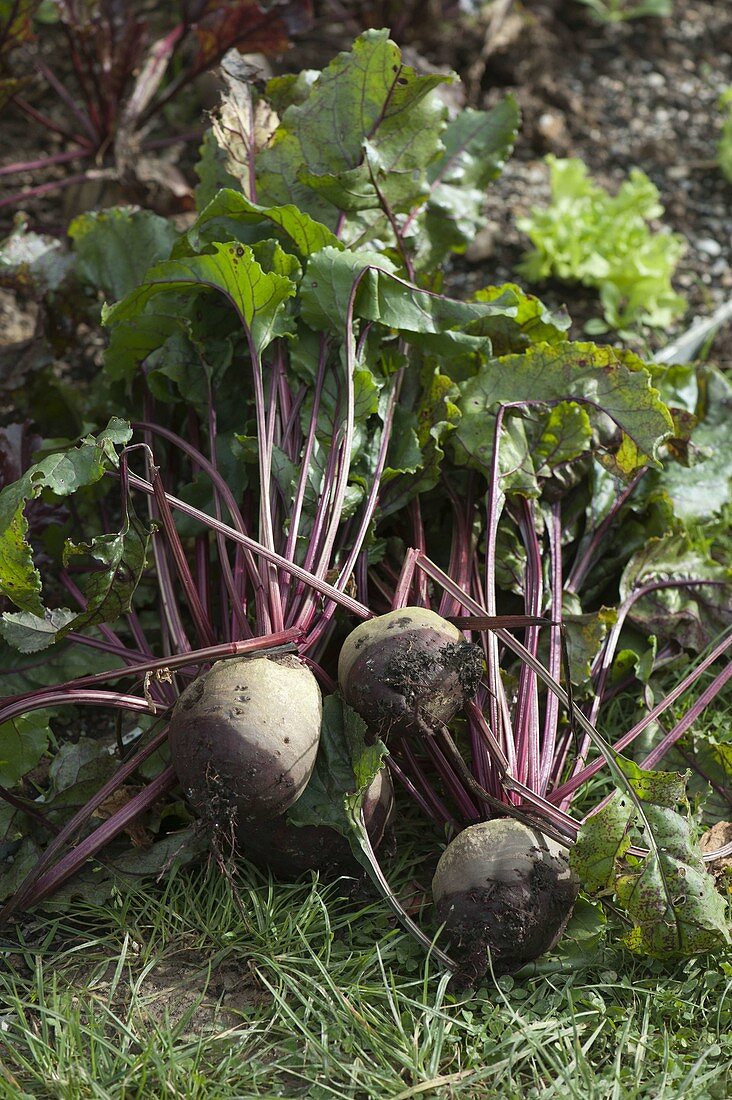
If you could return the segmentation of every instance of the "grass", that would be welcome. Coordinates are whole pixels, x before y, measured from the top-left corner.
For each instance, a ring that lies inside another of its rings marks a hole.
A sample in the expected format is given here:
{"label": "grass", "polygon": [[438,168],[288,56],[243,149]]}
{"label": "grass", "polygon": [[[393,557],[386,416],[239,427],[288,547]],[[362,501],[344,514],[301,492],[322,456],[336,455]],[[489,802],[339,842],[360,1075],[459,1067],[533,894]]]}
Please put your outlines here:
{"label": "grass", "polygon": [[[234,869],[231,881],[214,864],[181,870],[159,886],[143,880],[115,891],[105,902],[59,897],[0,934],[0,1100],[245,1100],[256,1097],[320,1100],[433,1100],[504,1100],[728,1100],[732,1093],[732,954],[671,965],[634,958],[619,945],[616,927],[610,934],[598,907],[582,901],[559,951],[515,977],[489,978],[473,992],[457,997],[420,947],[394,923],[384,904],[365,894],[353,881],[277,883],[244,862]],[[389,872],[394,889],[418,909],[428,885],[435,847],[420,824],[401,814],[397,860]],[[705,732],[719,736],[729,729],[729,695],[705,715]],[[622,725],[633,718],[634,704],[627,696],[610,705],[605,721]],[[602,797],[606,780],[597,776],[586,797]],[[428,930],[432,919],[426,906],[420,922]],[[690,704],[686,697],[677,704],[678,715]]]}
{"label": "grass", "polygon": [[347,882],[276,884],[246,866],[236,873],[241,909],[226,879],[213,867],[180,873],[163,888],[137,888],[117,895],[105,906],[74,902],[62,915],[46,912],[6,932],[0,988],[0,1098],[64,1100],[174,1097],[231,1100],[249,1097],[388,1098],[601,1098],[728,1098],[732,1091],[732,964],[695,962],[674,969],[635,960],[617,947],[600,946],[541,963],[544,973],[518,980],[503,977],[457,999],[415,943],[393,926],[381,902],[358,903]]}

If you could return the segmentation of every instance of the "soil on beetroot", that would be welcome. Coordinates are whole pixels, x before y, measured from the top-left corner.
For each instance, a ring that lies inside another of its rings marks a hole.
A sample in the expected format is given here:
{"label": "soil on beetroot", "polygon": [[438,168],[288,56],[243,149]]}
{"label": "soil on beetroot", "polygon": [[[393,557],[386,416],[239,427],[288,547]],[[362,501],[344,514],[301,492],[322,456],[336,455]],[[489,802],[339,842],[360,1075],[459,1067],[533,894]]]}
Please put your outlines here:
{"label": "soil on beetroot", "polygon": [[[495,0],[476,15],[456,14],[459,6],[429,2],[336,4],[329,0],[315,5],[315,23],[273,67],[279,72],[322,67],[364,27],[391,25],[395,39],[406,48],[408,62],[420,67],[442,66],[457,71],[463,80],[465,101],[474,107],[489,107],[510,89],[523,110],[523,127],[513,156],[488,194],[488,224],[464,257],[454,260],[447,282],[454,294],[466,294],[483,285],[513,279],[527,242],[515,227],[516,218],[549,198],[545,154],[582,157],[599,183],[615,189],[634,165],[642,168],[659,188],[666,211],[664,222],[688,242],[674,285],[688,298],[689,310],[672,331],[649,334],[650,349],[657,349],[698,316],[706,316],[732,295],[732,186],[716,167],[715,152],[721,126],[718,96],[732,81],[732,7],[717,0],[676,0],[673,17],[637,20],[615,25],[599,25],[577,0],[538,0],[530,5]],[[574,321],[572,337],[581,337],[584,322],[600,313],[595,293],[550,282],[534,288],[551,307],[566,304]],[[47,134],[35,134],[7,108],[2,124],[4,150],[0,163],[49,152]],[[34,304],[4,296],[0,304],[0,347],[12,348],[29,335],[34,319]],[[27,205],[31,223],[62,232],[68,221],[68,198],[62,190]],[[64,359],[76,356],[80,363],[59,365],[75,374],[97,370],[99,349],[93,340],[81,340],[76,350],[65,350]],[[732,366],[732,327],[714,341],[714,358],[721,366]],[[78,166],[55,168],[57,176],[76,174]],[[11,213],[4,209],[0,231],[9,229]],[[19,183],[14,177],[2,181],[5,194]],[[179,167],[190,172],[187,151]],[[438,18],[448,8],[454,9],[451,19]],[[53,39],[45,39],[43,50],[53,49]],[[210,107],[211,87],[203,89]],[[22,178],[23,186],[42,181]]]}

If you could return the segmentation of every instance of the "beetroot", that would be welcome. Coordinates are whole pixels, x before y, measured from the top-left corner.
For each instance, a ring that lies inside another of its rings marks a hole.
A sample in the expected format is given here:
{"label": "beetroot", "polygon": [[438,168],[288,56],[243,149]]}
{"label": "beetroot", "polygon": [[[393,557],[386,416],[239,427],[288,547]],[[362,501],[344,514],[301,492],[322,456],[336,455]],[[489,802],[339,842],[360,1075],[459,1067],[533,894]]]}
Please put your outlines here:
{"label": "beetroot", "polygon": [[456,975],[457,985],[469,985],[485,974],[490,964],[496,975],[513,971],[543,954],[555,945],[567,924],[580,886],[561,847],[537,831],[511,818],[497,818],[470,826],[459,833],[442,854],[433,879],[432,888],[439,921],[444,924],[452,955],[461,965]]}
{"label": "beetroot", "polygon": [[183,692],[173,710],[169,731],[173,765],[185,793],[196,810],[215,825],[267,821],[285,812],[303,792],[314,767],[320,734],[322,703],[319,687],[312,673],[296,656],[253,658],[217,662]]}
{"label": "beetroot", "polygon": [[346,638],[340,653],[338,675],[341,690],[345,701],[362,716],[372,730],[385,737],[392,729],[402,733],[431,732],[440,725],[447,723],[477,690],[484,670],[483,652],[479,647],[466,642],[458,628],[430,610],[419,607],[407,607],[376,617],[361,624]]}
{"label": "beetroot", "polygon": [[[326,873],[359,874],[361,869],[342,833],[327,825],[314,825],[298,826],[290,824],[285,814],[270,821],[252,824],[242,822],[237,829],[237,844],[242,854],[258,867],[269,870],[278,877],[292,880],[311,870]],[[377,848],[382,840],[394,810],[394,789],[387,770],[382,769],[375,777],[364,796],[363,813],[367,831],[373,848]]]}

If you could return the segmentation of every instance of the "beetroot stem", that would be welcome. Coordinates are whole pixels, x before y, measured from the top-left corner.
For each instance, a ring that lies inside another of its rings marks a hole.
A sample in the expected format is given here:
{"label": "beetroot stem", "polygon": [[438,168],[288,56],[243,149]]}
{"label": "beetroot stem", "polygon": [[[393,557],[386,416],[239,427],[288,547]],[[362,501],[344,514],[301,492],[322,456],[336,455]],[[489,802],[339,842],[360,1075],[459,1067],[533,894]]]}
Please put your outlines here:
{"label": "beetroot stem", "polygon": [[[523,663],[520,670],[518,690],[515,707],[514,735],[516,743],[517,765],[516,778],[524,781],[531,790],[538,790],[539,765],[540,761],[538,695],[536,675],[530,667]],[[524,588],[525,611],[528,616],[538,616],[541,611],[543,596],[541,550],[536,532],[532,507],[529,501],[522,497],[519,502],[518,525],[527,554]],[[525,632],[525,646],[535,657],[538,652],[539,628],[531,625]]]}
{"label": "beetroot stem", "polygon": [[[562,658],[561,642],[562,602],[563,586],[562,582],[561,503],[556,501],[552,506],[551,516],[548,525],[550,560],[551,594],[551,614],[552,624],[549,628],[549,640],[548,671],[556,680],[560,677]],[[559,701],[553,693],[547,692],[539,768],[538,792],[542,795],[546,793],[550,780],[555,755],[559,716]]]}
{"label": "beetroot stem", "polygon": [[[337,589],[326,581],[284,557],[267,549],[255,540],[237,531],[167,492],[166,497],[171,507],[207,525],[214,531],[220,531],[229,539],[240,544],[266,560],[280,567],[318,592],[339,604],[353,614],[363,619],[371,618],[373,614],[369,608]],[[154,490],[151,484],[137,475],[130,474],[130,486],[151,496]],[[110,470],[110,476],[115,476],[115,472]]]}
{"label": "beetroot stem", "polygon": [[[273,652],[296,643],[302,637],[299,628],[290,628],[278,633],[234,642],[224,643],[178,655],[173,655],[160,658],[148,658],[134,662],[127,666],[109,670],[68,681],[59,691],[73,690],[93,687],[117,679],[128,677],[141,677],[157,671],[196,669],[211,662],[233,658],[260,651]],[[6,703],[32,699],[38,692],[45,692],[47,688],[41,688],[5,699]]]}
{"label": "beetroot stem", "polygon": [[[732,633],[717,644],[709,655],[662,700],[628,731],[612,745],[613,749],[618,754],[634,740],[652,723],[671,706],[687,689],[693,685],[704,671],[728,650],[732,647]],[[556,803],[568,798],[580,787],[605,766],[605,761],[600,759],[587,766],[549,794],[547,798]],[[582,714],[580,725],[589,724]]]}
{"label": "beetroot stem", "polygon": [[148,744],[134,753],[92,797],[85,805],[78,810],[49,844],[17,890],[0,913],[0,922],[6,919],[11,913],[24,906],[32,894],[33,886],[46,869],[51,865],[56,854],[78,831],[104,801],[136,771],[138,767],[156,751],[167,740],[167,726],[154,736]]}
{"label": "beetroot stem", "polygon": [[95,831],[59,861],[57,865],[36,881],[26,905],[36,904],[52,893],[80,869],[83,864],[122,831],[139,816],[148,809],[160,798],[178,783],[173,767],[169,765],[143,789],[121,808],[100,825]]}
{"label": "beetroot stem", "polygon": [[201,643],[205,646],[215,645],[215,635],[211,623],[208,621],[179,536],[157,467],[152,467],[151,480],[154,491],[154,498],[157,505],[179,579],[182,585],[186,600]]}

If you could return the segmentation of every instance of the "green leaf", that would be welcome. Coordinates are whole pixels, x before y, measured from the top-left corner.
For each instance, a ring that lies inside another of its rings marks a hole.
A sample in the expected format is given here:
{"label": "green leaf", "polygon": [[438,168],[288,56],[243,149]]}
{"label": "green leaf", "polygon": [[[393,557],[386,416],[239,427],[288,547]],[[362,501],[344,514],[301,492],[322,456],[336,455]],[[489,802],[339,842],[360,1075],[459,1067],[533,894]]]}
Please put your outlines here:
{"label": "green leaf", "polygon": [[283,303],[295,294],[296,286],[290,279],[274,273],[265,273],[249,247],[235,242],[213,244],[214,254],[182,258],[162,263],[148,271],[145,283],[114,306],[103,311],[104,324],[113,324],[138,318],[155,296],[176,288],[212,289],[224,294],[250,332],[255,347],[259,353],[281,332],[277,326]]}
{"label": "green leaf", "polygon": [[660,444],[672,429],[671,417],[650,383],[650,378],[642,363],[631,353],[587,343],[561,343],[554,345],[542,344],[531,347],[522,355],[511,355],[488,360],[477,375],[460,384],[462,420],[452,439],[458,461],[487,471],[491,466],[493,425],[497,409],[502,404],[532,402],[552,404],[571,401],[582,405],[595,425],[600,413],[610,417],[635,447],[631,455],[624,454],[617,464],[628,478],[649,461],[658,465],[657,453]]}
{"label": "green leaf", "polygon": [[327,824],[350,839],[351,829],[345,803],[361,806],[363,795],[381,768],[387,749],[379,740],[370,746],[366,742],[367,727],[361,718],[335,694],[324,699],[320,742],[314,772],[304,792],[288,813],[288,821],[298,826]]}
{"label": "green leaf", "polygon": [[64,565],[76,555],[89,556],[104,567],[93,572],[82,587],[86,608],[60,629],[56,639],[62,638],[72,630],[77,632],[100,623],[112,623],[123,614],[130,610],[133,595],[140,581],[146,564],[151,532],[136,516],[129,501],[127,502],[125,520],[119,532],[95,537],[90,544],[77,544],[69,541],[64,548]]}
{"label": "green leaf", "polygon": [[87,436],[74,447],[48,456],[34,465],[17,481],[0,491],[0,590],[21,610],[43,618],[44,608],[40,598],[41,584],[40,576],[33,563],[32,551],[26,538],[28,526],[24,513],[25,504],[47,490],[59,496],[67,496],[100,480],[106,470],[119,465],[115,446],[126,444],[132,434],[129,424],[113,416],[106,428],[96,436]]}
{"label": "green leaf", "polygon": [[0,786],[11,788],[24,776],[36,767],[47,748],[50,735],[49,722],[49,712],[38,710],[17,717],[0,725]]}
{"label": "green leaf", "polygon": [[105,353],[105,372],[110,381],[120,381],[131,382],[153,351],[163,345],[167,339],[177,333],[184,334],[186,326],[185,318],[165,316],[161,314],[142,314],[128,321],[113,325],[109,343]]}
{"label": "green leaf", "polygon": [[448,124],[442,136],[444,151],[428,168],[430,191],[423,233],[431,247],[421,250],[420,268],[434,267],[448,250],[462,251],[484,222],[485,189],[500,173],[513,147],[520,123],[519,107],[513,96],[509,96],[487,112],[466,108]]}
{"label": "green leaf", "polygon": [[64,628],[70,628],[77,616],[75,612],[67,608],[53,609],[44,608],[42,614],[37,615],[30,612],[4,613],[0,619],[0,633],[4,639],[20,653],[33,653],[52,645],[57,639]]}
{"label": "green leaf", "polygon": [[461,353],[466,349],[491,351],[490,331],[494,320],[516,311],[515,297],[510,292],[488,302],[466,302],[423,290],[395,275],[391,264],[383,254],[361,250],[357,253],[326,248],[310,257],[301,289],[302,317],[314,329],[329,328],[341,335],[346,321],[348,304],[356,277],[362,275],[355,299],[354,316],[400,331],[414,344],[427,347],[436,352]]}
{"label": "green leaf", "polygon": [[571,610],[572,606],[580,607],[580,601],[565,594],[563,620],[566,631],[570,675],[573,683],[578,687],[588,684],[591,674],[591,667],[601,648],[607,634],[608,628],[617,620],[617,613],[614,608],[602,607],[599,611],[583,613]]}
{"label": "green leaf", "polygon": [[343,245],[329,229],[292,204],[280,206],[262,206],[251,201],[239,192],[231,189],[222,189],[203,210],[192,227],[188,230],[187,238],[196,252],[216,240],[238,236],[236,230],[238,226],[263,228],[268,233],[273,229],[303,256],[308,256],[327,246],[343,249]]}
{"label": "green leaf", "polygon": [[367,198],[376,207],[379,200],[371,181],[372,172],[388,200],[403,209],[427,191],[425,167],[440,152],[439,133],[444,123],[444,108],[432,101],[423,102],[432,89],[449,78],[438,75],[419,77],[401,62],[400,52],[385,30],[370,30],[358,37],[351,52],[338,55],[310,86],[303,86],[297,100],[285,109],[280,125],[269,144],[256,158],[258,193],[269,205],[293,204],[332,228],[336,225],[339,209],[353,209],[355,193],[357,209]]}
{"label": "green leaf", "polygon": [[570,851],[570,866],[579,877],[584,889],[591,894],[605,892],[613,886],[618,862],[625,854],[631,843],[630,830],[634,817],[634,810],[629,800],[616,794],[606,805],[583,822],[574,846]]}
{"label": "green leaf", "polygon": [[541,434],[533,449],[536,471],[538,476],[547,476],[558,466],[571,461],[583,454],[589,449],[592,438],[592,428],[587,410],[574,402],[561,402],[550,409],[541,426]]}
{"label": "green leaf", "polygon": [[494,355],[501,356],[514,352],[521,352],[533,344],[543,343],[554,344],[566,341],[571,321],[565,309],[550,311],[539,298],[528,293],[512,282],[481,289],[474,294],[473,300],[480,302],[494,302],[498,300],[508,305],[510,295],[514,309],[506,308],[495,315],[491,322],[490,334]]}
{"label": "green leaf", "polygon": [[[301,288],[301,315],[306,324],[316,330],[329,329],[339,334],[343,333],[346,322],[348,304],[355,281],[368,266],[391,272],[394,268],[393,264],[381,253],[362,250],[357,253],[327,247],[310,257]],[[356,316],[363,315],[365,295],[374,292],[372,273],[368,272],[363,277],[359,291],[359,304],[360,312]]]}
{"label": "green leaf", "polygon": [[674,462],[667,462],[658,477],[659,483],[672,499],[675,512],[685,521],[706,521],[719,513],[732,498],[732,385],[720,371],[707,367],[703,376],[705,412],[691,433],[690,464],[686,467]]}
{"label": "green leaf", "polygon": [[[686,794],[686,774],[644,770],[631,761],[617,755],[617,763],[627,777],[637,801],[634,806],[626,796],[616,797],[605,807],[585,821],[570,861],[588,890],[601,893],[613,886],[617,903],[634,925],[623,941],[634,952],[660,959],[683,958],[710,951],[730,943],[725,901],[716,890],[712,878],[705,869],[699,845],[693,835]],[[639,843],[650,850],[642,859],[628,854],[629,843]]]}
{"label": "green leaf", "polygon": [[[654,634],[661,638],[673,638],[677,645],[700,651],[732,622],[732,570],[711,558],[705,545],[697,545],[686,532],[671,532],[660,538],[651,538],[631,557],[620,578],[620,595],[623,600],[645,586],[663,581],[676,582],[674,586],[659,587],[635,601],[630,612],[630,618],[648,634]],[[688,580],[709,580],[710,584],[683,585]]]}
{"label": "green leaf", "polygon": [[118,299],[132,290],[141,282],[148,268],[168,257],[178,234],[172,222],[150,211],[131,207],[116,207],[84,214],[72,220],[68,233],[74,243],[78,272],[89,283],[102,291],[107,298]]}

